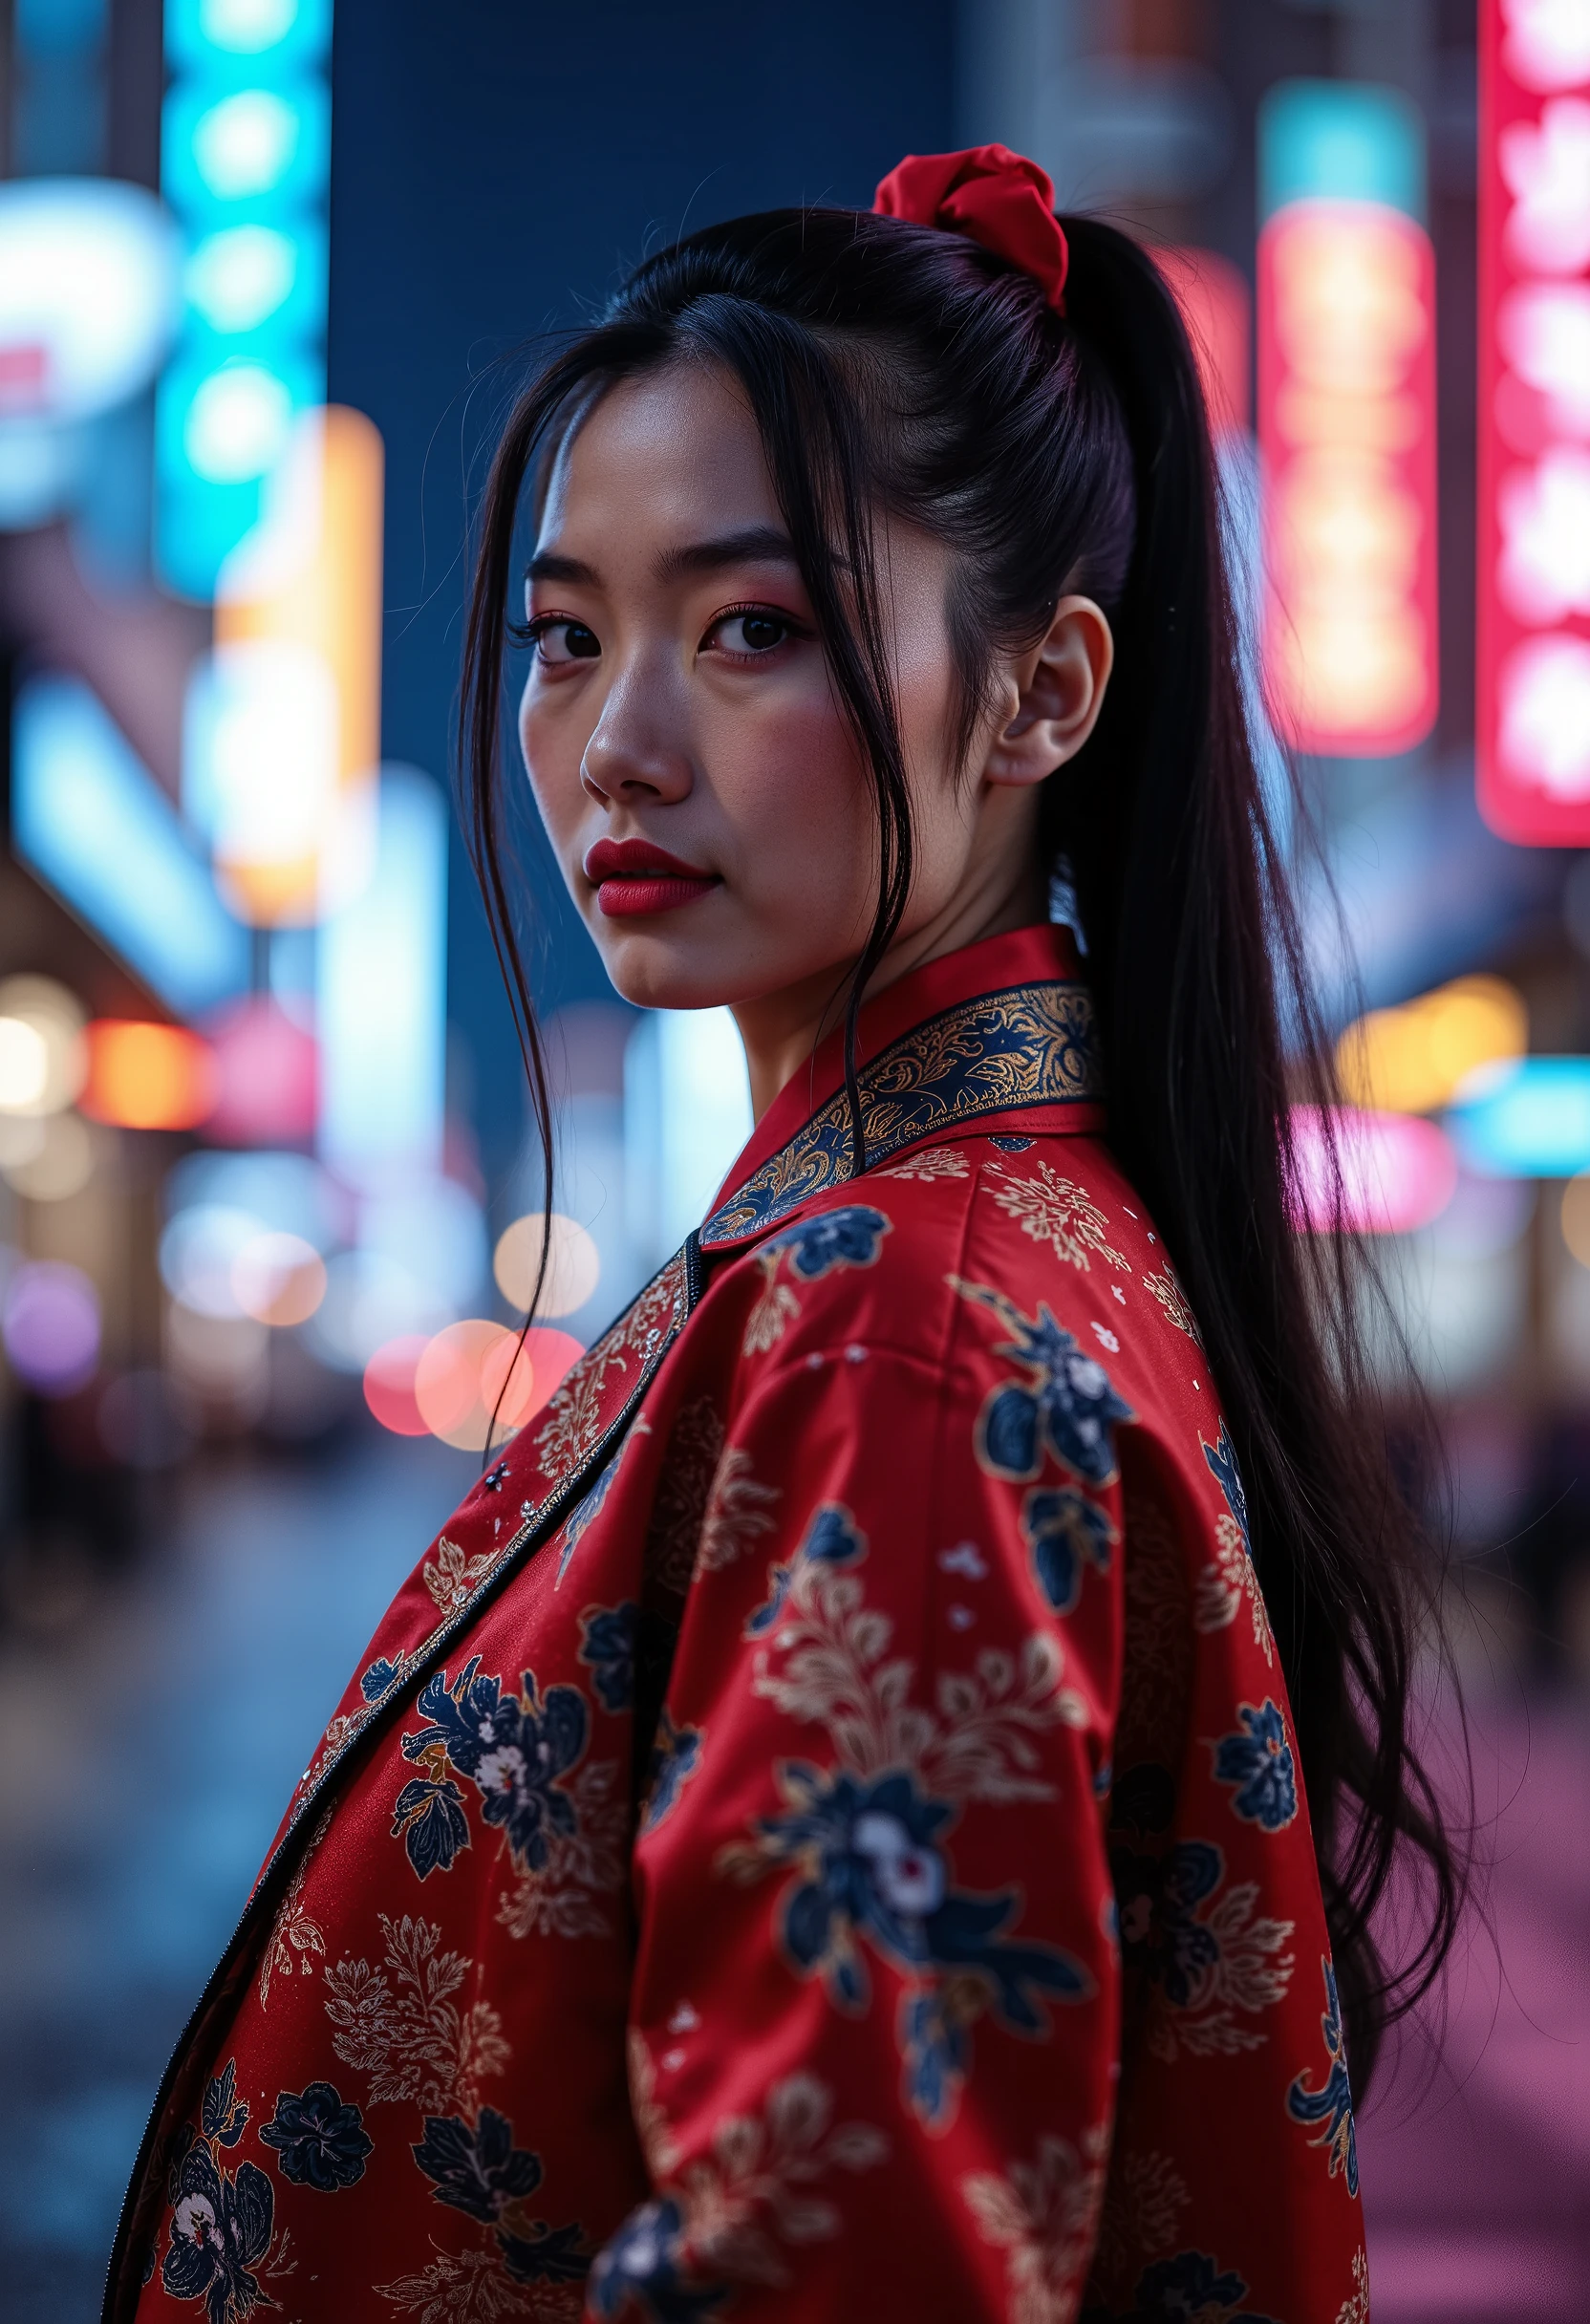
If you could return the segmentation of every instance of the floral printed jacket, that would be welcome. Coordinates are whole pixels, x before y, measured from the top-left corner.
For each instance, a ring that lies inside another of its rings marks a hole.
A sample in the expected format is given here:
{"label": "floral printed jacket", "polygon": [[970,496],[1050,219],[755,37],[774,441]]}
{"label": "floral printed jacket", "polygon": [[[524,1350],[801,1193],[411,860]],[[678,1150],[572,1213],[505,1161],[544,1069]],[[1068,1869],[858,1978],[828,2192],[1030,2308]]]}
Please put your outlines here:
{"label": "floral printed jacket", "polygon": [[1284,1685],[1248,1550],[1242,1486],[1191,1310],[1142,1208],[1101,1140],[1089,1003],[1066,936],[1043,927],[993,939],[915,972],[863,1017],[868,1173],[854,1180],[836,1044],[781,1094],[709,1217],[469,1495],[394,1602],[298,1789],[251,1902],[167,2074],[116,2243],[107,2316],[227,2324],[271,2310],[290,2324],[494,2324],[505,2317],[812,2324],[1181,2319],[1365,2324],[1355,2139],[1339,2012]]}

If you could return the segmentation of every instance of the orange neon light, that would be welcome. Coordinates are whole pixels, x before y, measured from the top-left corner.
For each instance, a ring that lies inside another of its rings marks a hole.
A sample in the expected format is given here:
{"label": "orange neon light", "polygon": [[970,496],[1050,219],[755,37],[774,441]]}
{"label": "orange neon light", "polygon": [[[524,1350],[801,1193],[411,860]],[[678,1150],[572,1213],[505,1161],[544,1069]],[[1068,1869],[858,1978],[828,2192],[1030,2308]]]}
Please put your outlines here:
{"label": "orange neon light", "polygon": [[78,1104],[82,1111],[106,1124],[137,1130],[186,1130],[206,1121],[216,1102],[217,1080],[214,1057],[206,1042],[183,1028],[148,1022],[100,1020],[87,1027],[88,1077]]}
{"label": "orange neon light", "polygon": [[[286,513],[273,532],[269,526],[224,568],[215,607],[215,648],[267,646],[285,650],[282,666],[329,678],[333,721],[334,791],[328,803],[328,825],[366,801],[373,821],[375,776],[379,759],[384,453],[380,433],[366,416],[351,408],[332,406],[312,416]],[[302,924],[318,918],[325,897],[329,828],[315,844],[281,855],[268,849],[218,850],[216,868],[223,892],[237,914],[254,925]]]}
{"label": "orange neon light", "polygon": [[1333,755],[1375,755],[1409,748],[1430,731],[1438,702],[1433,257],[1428,234],[1403,211],[1367,201],[1302,200],[1278,210],[1261,232],[1258,255],[1259,431],[1264,478],[1269,591],[1264,659],[1271,712],[1295,747]]}

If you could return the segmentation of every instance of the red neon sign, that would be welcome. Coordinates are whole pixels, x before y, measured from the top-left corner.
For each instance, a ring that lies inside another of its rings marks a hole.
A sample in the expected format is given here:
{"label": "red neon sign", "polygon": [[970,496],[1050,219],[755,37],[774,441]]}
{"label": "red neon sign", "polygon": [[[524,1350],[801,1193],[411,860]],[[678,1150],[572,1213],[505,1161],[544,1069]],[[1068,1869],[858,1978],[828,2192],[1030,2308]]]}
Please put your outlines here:
{"label": "red neon sign", "polygon": [[1506,839],[1536,845],[1590,845],[1590,13],[1582,0],[1482,0],[1480,14],[1479,340],[1476,753],[1479,807],[1488,824]]}
{"label": "red neon sign", "polygon": [[1379,755],[1411,747],[1430,730],[1438,703],[1433,258],[1429,237],[1413,217],[1377,201],[1307,198],[1289,202],[1265,223],[1258,243],[1258,410],[1269,584],[1264,639],[1265,690],[1278,729],[1300,750],[1343,756]]}

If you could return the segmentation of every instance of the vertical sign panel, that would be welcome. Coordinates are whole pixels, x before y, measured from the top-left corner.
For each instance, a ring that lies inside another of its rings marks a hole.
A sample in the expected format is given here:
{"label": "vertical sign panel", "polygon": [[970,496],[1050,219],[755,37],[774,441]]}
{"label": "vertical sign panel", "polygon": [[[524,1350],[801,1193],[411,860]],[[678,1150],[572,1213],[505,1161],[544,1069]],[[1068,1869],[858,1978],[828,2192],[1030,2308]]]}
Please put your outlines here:
{"label": "vertical sign panel", "polygon": [[165,0],[166,54],[172,75],[161,117],[161,190],[183,229],[187,246],[182,335],[160,388],[157,412],[156,562],[162,582],[192,599],[211,598],[221,564],[259,518],[265,480],[288,448],[297,414],[324,401],[332,0]]}
{"label": "vertical sign panel", "polygon": [[1258,410],[1268,577],[1263,656],[1268,699],[1284,736],[1297,747],[1332,756],[1372,756],[1410,748],[1431,729],[1438,702],[1433,257],[1424,224],[1424,134],[1417,112],[1395,91],[1350,84],[1293,82],[1272,90],[1259,114],[1261,227],[1258,250]]}
{"label": "vertical sign panel", "polygon": [[1590,845],[1590,28],[1586,0],[1482,0],[1479,209],[1478,477],[1476,746],[1479,806],[1488,824],[1506,839],[1536,845]]}

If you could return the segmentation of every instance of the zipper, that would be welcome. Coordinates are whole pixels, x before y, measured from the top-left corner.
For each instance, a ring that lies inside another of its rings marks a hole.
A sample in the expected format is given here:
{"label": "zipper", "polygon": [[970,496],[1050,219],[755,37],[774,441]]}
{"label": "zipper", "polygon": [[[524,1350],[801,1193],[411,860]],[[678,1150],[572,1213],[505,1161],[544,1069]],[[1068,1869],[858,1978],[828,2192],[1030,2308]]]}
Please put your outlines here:
{"label": "zipper", "polygon": [[[266,1912],[276,1905],[298,1856],[292,1844],[311,1812],[381,1732],[386,1717],[443,1660],[450,1645],[501,1593],[555,1529],[589,1480],[601,1474],[628,1431],[642,1400],[698,1303],[708,1271],[694,1230],[676,1258],[683,1260],[683,1311],[620,1409],[588,1454],[520,1528],[469,1601],[434,1631],[419,1656],[371,1708],[369,1718],[344,1740],[302,1799],[259,1877],[235,1927],[183,2030],[161,2078],[141,2138],[107,2265],[100,2324],[115,2324],[118,2292],[132,2226],[150,2163],[158,2128],[194,2037],[222,1990],[245,1943]],[[613,1332],[675,1260],[668,1261],[609,1328]]]}

